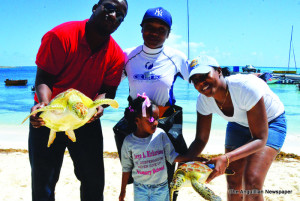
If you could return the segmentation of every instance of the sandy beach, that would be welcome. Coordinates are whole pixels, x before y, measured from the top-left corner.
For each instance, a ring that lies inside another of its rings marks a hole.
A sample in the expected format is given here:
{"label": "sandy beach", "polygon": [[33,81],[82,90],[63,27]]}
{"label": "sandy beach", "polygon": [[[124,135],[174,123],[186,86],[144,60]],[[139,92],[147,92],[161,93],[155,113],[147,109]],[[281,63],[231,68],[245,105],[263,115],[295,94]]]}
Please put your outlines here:
{"label": "sandy beach", "polygon": [[[13,125],[1,125],[0,134],[1,143],[0,144],[0,176],[1,180],[0,185],[0,201],[27,201],[31,200],[31,193],[30,168],[27,150],[28,124],[19,126]],[[271,167],[266,179],[263,191],[265,200],[300,200],[300,159],[285,158],[279,161],[275,161]],[[66,154],[59,181],[56,188],[56,201],[62,201],[71,200],[76,201],[80,201],[79,188],[80,184],[74,175],[72,162],[68,154]],[[121,165],[119,160],[115,155],[105,154],[105,173],[106,175],[105,200],[112,201],[118,200],[121,180]],[[214,135],[211,136],[210,141],[204,151],[205,154],[216,154],[223,153],[224,136],[218,131],[213,131]],[[220,176],[207,185],[224,200],[226,200],[226,185],[225,176]],[[104,127],[104,150],[107,152],[116,152],[116,148],[113,135],[111,128]],[[294,153],[299,155],[299,148],[298,146],[300,141],[297,136],[292,137],[288,137],[285,145],[282,150],[288,153]],[[200,196],[191,188],[182,188],[179,194],[178,200],[201,200]],[[191,129],[184,128],[185,136],[188,146],[193,139],[195,131]],[[128,185],[126,200],[133,200],[133,190],[132,185]],[[10,147],[11,148],[20,150],[15,150],[9,151]]]}
{"label": "sandy beach", "polygon": [[[0,185],[0,201],[31,201],[30,174],[30,167],[27,153],[15,152],[6,153],[2,151],[0,154],[0,176],[1,180]],[[264,194],[265,199],[270,201],[279,200],[285,201],[288,200],[300,200],[300,183],[299,179],[300,175],[300,171],[299,160],[291,159],[286,159],[283,161],[277,161],[273,163],[265,181]],[[72,162],[68,154],[66,153],[59,181],[56,188],[56,201],[63,201],[70,200],[75,201],[80,201],[79,188],[80,184],[74,175]],[[106,175],[105,200],[110,201],[114,201],[118,200],[121,178],[121,166],[118,158],[105,158],[105,173]],[[220,176],[207,185],[224,200],[226,200],[226,185],[225,176]],[[178,200],[201,200],[200,196],[191,188],[187,187],[181,190],[179,194]],[[128,184],[126,200],[133,200],[133,186]]]}

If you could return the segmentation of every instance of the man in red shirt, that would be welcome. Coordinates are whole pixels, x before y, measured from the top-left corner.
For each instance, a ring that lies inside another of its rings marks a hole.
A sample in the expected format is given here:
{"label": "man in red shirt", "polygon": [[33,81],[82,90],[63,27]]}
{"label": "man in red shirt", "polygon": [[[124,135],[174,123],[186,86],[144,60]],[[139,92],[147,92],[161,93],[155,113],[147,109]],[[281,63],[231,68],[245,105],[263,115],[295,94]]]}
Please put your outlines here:
{"label": "man in red shirt", "polygon": [[[83,21],[75,21],[64,23],[52,29],[43,36],[36,60],[37,67],[36,82],[36,91],[35,100],[37,104],[31,108],[32,111],[45,106],[58,94],[70,88],[77,89],[92,99],[111,98],[115,97],[116,89],[120,82],[121,77],[124,64],[124,58],[122,50],[110,35],[116,30],[124,19],[127,13],[128,5],[126,0],[101,0],[93,6],[91,18]],[[87,124],[75,130],[76,136],[78,140],[75,144],[66,137],[63,133],[58,133],[57,137],[51,147],[47,149],[47,143],[50,130],[44,126],[43,120],[36,115],[32,115],[30,119],[29,142],[29,155],[32,172],[32,201],[55,200],[54,196],[55,186],[58,180],[65,150],[67,147],[74,164],[76,176],[81,183],[81,200],[86,201],[103,201],[104,179],[103,150],[103,141],[101,125],[99,119],[103,114],[104,107],[99,106],[96,113]]]}

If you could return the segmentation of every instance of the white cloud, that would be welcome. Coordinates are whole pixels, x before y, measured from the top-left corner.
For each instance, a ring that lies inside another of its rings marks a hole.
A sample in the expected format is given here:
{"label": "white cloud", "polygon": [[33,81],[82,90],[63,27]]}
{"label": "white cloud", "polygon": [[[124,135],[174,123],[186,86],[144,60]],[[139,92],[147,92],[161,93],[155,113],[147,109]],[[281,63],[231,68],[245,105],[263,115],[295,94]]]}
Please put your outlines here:
{"label": "white cloud", "polygon": [[[210,47],[212,48],[206,47],[206,45],[202,42],[193,42],[193,41],[189,43],[190,53],[190,60],[200,55],[208,55],[217,58],[222,61],[225,61],[225,63],[229,63],[229,62],[232,58],[232,53],[227,51],[228,52],[224,51],[218,47]],[[187,55],[188,49],[188,44],[186,40],[183,40],[183,38],[181,35],[177,35],[171,32],[168,39],[166,40],[165,44],[170,47],[177,49],[183,52]]]}
{"label": "white cloud", "polygon": [[[167,39],[165,43],[166,45],[175,49],[177,49],[187,54],[188,48],[188,42],[184,40],[183,40],[181,35],[177,35],[171,32],[168,39]],[[206,47],[205,46],[203,42],[191,42],[189,43],[190,53],[192,54],[196,54],[198,55],[200,51],[200,48]]]}

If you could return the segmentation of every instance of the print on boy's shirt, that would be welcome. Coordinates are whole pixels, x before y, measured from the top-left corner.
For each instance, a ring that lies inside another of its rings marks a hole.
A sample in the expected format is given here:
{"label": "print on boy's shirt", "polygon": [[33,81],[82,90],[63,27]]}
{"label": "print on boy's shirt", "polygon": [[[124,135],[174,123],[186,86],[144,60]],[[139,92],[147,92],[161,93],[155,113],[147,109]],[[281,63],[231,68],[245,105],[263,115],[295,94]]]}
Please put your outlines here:
{"label": "print on boy's shirt", "polygon": [[[163,164],[161,167],[162,162],[164,158],[159,156],[164,154],[164,151],[162,150],[156,150],[158,151],[151,150],[153,151],[148,151],[144,152],[141,154],[134,154],[134,158],[139,160],[140,159],[150,158],[147,160],[137,161],[136,164],[137,168],[138,166],[137,173],[137,174],[146,175],[151,175],[161,171],[165,169],[165,167]],[[151,170],[148,169],[151,168]],[[156,158],[151,158],[154,157]]]}
{"label": "print on boy's shirt", "polygon": [[159,150],[155,151],[153,150],[151,151],[147,151],[145,155],[144,151],[142,154],[134,154],[134,158],[137,159],[145,158],[155,156],[160,154],[164,154],[163,150]]}
{"label": "print on boy's shirt", "polygon": [[161,171],[165,169],[165,168],[164,164],[162,167],[158,168],[154,168],[153,170],[147,171],[140,171],[138,168],[137,170],[137,174],[148,175],[154,174]]}

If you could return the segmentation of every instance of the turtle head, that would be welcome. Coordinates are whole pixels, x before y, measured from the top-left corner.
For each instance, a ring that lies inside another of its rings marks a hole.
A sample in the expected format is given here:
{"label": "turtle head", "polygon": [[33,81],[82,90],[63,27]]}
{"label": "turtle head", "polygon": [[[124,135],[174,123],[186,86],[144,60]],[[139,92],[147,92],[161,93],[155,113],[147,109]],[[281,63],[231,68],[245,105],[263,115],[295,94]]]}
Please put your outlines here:
{"label": "turtle head", "polygon": [[173,179],[171,183],[170,184],[170,188],[176,190],[178,190],[185,182],[187,178],[186,179],[186,175],[184,171],[180,169],[178,169],[175,173],[173,177]]}
{"label": "turtle head", "polygon": [[75,95],[77,94],[70,93],[68,99],[68,103],[70,110],[74,112],[78,118],[83,119],[85,118],[88,112],[88,108],[85,106],[79,96]]}
{"label": "turtle head", "polygon": [[72,111],[74,111],[77,116],[82,119],[84,119],[88,113],[88,109],[82,102],[78,102],[72,105]]}
{"label": "turtle head", "polygon": [[174,192],[179,190],[183,185],[185,182],[187,178],[186,179],[186,175],[184,171],[180,169],[178,169],[174,174],[172,181],[170,184],[170,201],[173,201]]}

